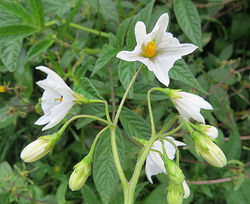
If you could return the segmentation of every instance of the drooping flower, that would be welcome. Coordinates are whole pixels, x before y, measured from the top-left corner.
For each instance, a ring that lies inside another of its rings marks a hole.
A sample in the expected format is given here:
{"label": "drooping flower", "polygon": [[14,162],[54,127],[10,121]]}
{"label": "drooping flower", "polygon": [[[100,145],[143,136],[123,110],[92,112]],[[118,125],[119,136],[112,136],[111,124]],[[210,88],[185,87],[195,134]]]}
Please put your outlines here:
{"label": "drooping flower", "polygon": [[43,125],[47,124],[42,130],[46,130],[53,127],[59,123],[66,115],[67,113],[76,102],[75,101],[77,98],[77,94],[72,91],[58,74],[48,68],[43,66],[40,66],[35,68],[44,72],[48,75],[46,79],[37,82],[37,83],[40,87],[44,89],[44,92],[41,99],[41,106],[44,113],[44,115],[39,118],[35,123],[37,125]]}
{"label": "drooping flower", "polygon": [[166,31],[169,22],[169,18],[168,13],[164,13],[164,14],[160,16],[153,29],[151,33],[146,34],[146,27],[144,23],[140,21],[137,22],[135,26],[135,36],[137,44],[133,51],[122,51],[118,53],[116,57],[126,61],[139,61],[146,65],[150,71],[152,71],[160,82],[167,86],[169,85],[169,78],[168,74],[169,70],[173,67],[174,63],[183,56],[192,53],[198,47],[194,45],[187,43],[182,44],[170,33]]}
{"label": "drooping flower", "polygon": [[[167,173],[165,167],[164,162],[158,153],[154,151],[150,151],[146,159],[146,165],[145,167],[146,175],[150,183],[153,183],[151,177],[160,173]],[[166,148],[166,153],[169,159],[173,160],[175,156],[176,151],[173,145],[169,142],[165,140],[164,139],[165,150]],[[156,141],[155,141],[151,149],[153,149],[163,153],[162,146],[161,142],[158,140]],[[175,141],[173,137],[167,137],[167,138],[172,140],[176,145],[177,146],[185,146],[185,143],[176,140]]]}
{"label": "drooping flower", "polygon": [[181,91],[177,90],[167,89],[164,91],[169,97],[174,104],[176,108],[180,114],[184,119],[188,121],[190,117],[197,121],[203,123],[205,123],[204,117],[200,114],[201,107],[202,109],[211,110],[213,109],[211,105],[201,97],[197,95]]}

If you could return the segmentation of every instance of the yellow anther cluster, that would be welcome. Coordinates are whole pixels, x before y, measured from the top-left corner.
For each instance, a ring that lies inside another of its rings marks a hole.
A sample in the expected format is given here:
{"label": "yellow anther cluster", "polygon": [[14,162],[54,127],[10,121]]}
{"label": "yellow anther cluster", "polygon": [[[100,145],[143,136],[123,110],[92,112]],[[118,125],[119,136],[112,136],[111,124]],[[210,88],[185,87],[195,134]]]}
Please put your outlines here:
{"label": "yellow anther cluster", "polygon": [[2,93],[6,91],[5,86],[0,86],[0,94],[2,91]]}
{"label": "yellow anther cluster", "polygon": [[149,41],[145,49],[145,56],[149,58],[153,57],[155,55],[156,47],[156,43],[152,41]]}

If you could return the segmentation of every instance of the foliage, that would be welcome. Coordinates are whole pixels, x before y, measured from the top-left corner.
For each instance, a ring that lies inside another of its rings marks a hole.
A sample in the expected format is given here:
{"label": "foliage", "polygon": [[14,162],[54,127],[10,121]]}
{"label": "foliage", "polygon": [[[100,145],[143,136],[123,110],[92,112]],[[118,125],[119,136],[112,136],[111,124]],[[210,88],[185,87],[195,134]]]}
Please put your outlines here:
{"label": "foliage", "polygon": [[[104,106],[100,104],[90,104],[82,106],[75,106],[61,123],[51,130],[42,133],[41,127],[33,124],[41,114],[39,103],[42,91],[34,82],[45,77],[34,68],[40,65],[49,67],[57,72],[75,91],[92,99],[106,99],[113,116],[128,85],[139,66],[137,62],[128,63],[114,58],[120,50],[131,50],[135,47],[134,26],[139,19],[146,24],[149,32],[160,15],[168,11],[172,20],[167,29],[183,43],[195,43],[200,49],[176,62],[170,73],[171,82],[170,87],[184,90],[205,97],[213,106],[214,112],[203,111],[203,114],[208,123],[219,128],[219,135],[217,143],[231,161],[226,168],[218,169],[209,166],[198,157],[186,132],[174,134],[189,145],[181,150],[181,166],[191,189],[191,196],[183,203],[250,203],[248,194],[250,190],[249,179],[249,97],[249,75],[250,53],[248,49],[250,24],[249,5],[248,0],[206,0],[202,1],[188,0],[151,1],[147,0],[129,1],[93,0],[36,0],[24,1],[0,0],[0,86],[4,86],[4,92],[0,94],[0,145],[1,149],[0,160],[0,200],[4,203],[89,203],[123,203],[122,188],[114,164],[110,143],[109,132],[105,132],[97,144],[94,159],[92,175],[80,191],[72,192],[67,186],[69,177],[75,164],[87,155],[95,136],[104,124],[90,119],[80,119],[72,123],[65,131],[59,143],[55,146],[53,153],[34,163],[24,164],[19,157],[21,150],[29,143],[42,135],[52,134],[74,114],[90,114],[100,117],[105,116]],[[128,99],[120,115],[117,132],[118,152],[127,177],[131,178],[140,147],[133,137],[149,139],[151,133],[149,116],[147,106],[147,91],[154,86],[162,86],[148,69],[143,69],[133,87],[129,92]],[[136,191],[136,203],[167,203],[166,194],[167,176],[162,173],[153,178],[154,184],[148,183],[143,169]],[[176,112],[167,97],[155,91],[151,98],[156,129],[160,130]],[[208,185],[211,179],[214,185]]]}

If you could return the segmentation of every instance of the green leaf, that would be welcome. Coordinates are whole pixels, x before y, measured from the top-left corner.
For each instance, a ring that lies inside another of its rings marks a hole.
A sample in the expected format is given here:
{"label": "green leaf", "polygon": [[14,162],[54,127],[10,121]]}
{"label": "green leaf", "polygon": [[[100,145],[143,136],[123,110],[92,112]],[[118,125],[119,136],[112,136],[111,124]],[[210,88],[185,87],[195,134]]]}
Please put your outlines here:
{"label": "green leaf", "polygon": [[[99,140],[95,150],[94,160],[93,167],[93,177],[95,185],[101,197],[104,204],[110,203],[109,202],[109,201],[116,187],[119,182],[119,180],[114,162],[110,140],[110,131],[108,130],[103,134]],[[117,145],[119,156],[121,163],[124,159],[124,143],[123,138],[119,130],[120,129],[117,129],[116,134]]]}
{"label": "green leaf", "polygon": [[12,124],[15,117],[14,115],[9,113],[9,111],[7,107],[2,107],[4,108],[0,108],[0,129],[3,128],[7,127],[8,125]]}
{"label": "green leaf", "polygon": [[202,49],[201,36],[201,23],[200,19],[199,14],[194,4],[191,0],[175,0],[174,3],[174,12],[176,16],[178,24],[189,39],[196,45],[201,49]]}
{"label": "green leaf", "polygon": [[56,193],[57,203],[64,204],[66,203],[65,196],[67,189],[68,181],[66,180],[64,180],[60,185],[58,188]]}
{"label": "green leaf", "polygon": [[28,61],[32,58],[39,55],[41,53],[46,50],[52,45],[54,41],[50,39],[47,39],[43,40],[39,42],[36,44],[32,45],[28,52],[27,56],[26,61]]}
{"label": "green leaf", "polygon": [[74,88],[75,91],[90,99],[101,99],[101,100],[103,99],[98,92],[90,80],[86,77],[81,77],[78,84],[75,85]]}
{"label": "green leaf", "polygon": [[95,193],[88,185],[84,184],[84,185],[81,189],[81,191],[82,197],[87,204],[99,204],[100,202],[97,198],[96,194]]}
{"label": "green leaf", "polygon": [[128,30],[126,41],[127,45],[127,49],[130,50],[134,48],[136,44],[135,36],[134,35],[134,31],[135,25],[138,21],[142,21],[147,25],[149,24],[152,12],[153,6],[155,1],[153,0],[147,5],[147,6],[140,11],[137,15],[133,17]]}
{"label": "green leaf", "polygon": [[130,110],[124,107],[119,118],[125,131],[128,135],[128,136],[132,137],[134,136],[138,138],[149,139],[151,136],[151,130],[149,122],[144,119],[133,111]]}
{"label": "green leaf", "polygon": [[68,27],[72,21],[74,17],[78,11],[81,5],[83,0],[78,0],[74,7],[67,18],[64,24],[60,30],[59,35],[60,36],[62,37],[66,31]]}
{"label": "green leaf", "polygon": [[7,192],[0,191],[0,199],[2,203],[7,203],[5,204],[9,203],[12,192],[11,190],[9,191],[5,191]]}
{"label": "green leaf", "polygon": [[36,23],[39,27],[43,27],[44,25],[45,20],[44,19],[44,13],[43,4],[42,0],[29,0],[30,4],[30,7],[32,11],[33,15],[33,17]]}
{"label": "green leaf", "polygon": [[28,12],[27,11],[20,3],[14,2],[9,2],[4,1],[0,2],[0,9],[2,6],[2,8],[19,18],[22,19],[23,22],[28,23],[32,23],[32,19]]}
{"label": "green leaf", "polygon": [[106,46],[101,53],[99,58],[97,60],[93,71],[91,75],[92,76],[106,65],[117,53],[117,50],[110,46]]}
{"label": "green leaf", "polygon": [[[121,59],[118,70],[119,74],[119,78],[122,84],[122,85],[124,88],[126,90],[130,82],[134,75],[136,67],[135,69],[135,63],[123,61]],[[133,85],[130,89],[129,93],[129,97],[132,97],[133,95]]]}
{"label": "green leaf", "polygon": [[126,19],[122,22],[118,28],[117,35],[116,34],[117,40],[118,44],[119,43],[118,47],[121,48],[123,48],[125,35],[131,21],[131,20],[132,19],[128,18]]}
{"label": "green leaf", "polygon": [[7,178],[11,179],[10,178],[13,174],[12,168],[11,167],[8,162],[2,162],[0,165],[0,180],[2,181],[6,179]]}
{"label": "green leaf", "polygon": [[0,27],[0,42],[6,42],[22,38],[28,36],[37,32],[36,28],[32,27],[33,26],[23,25],[8,25],[10,26],[6,26]]}
{"label": "green leaf", "polygon": [[0,43],[0,57],[3,63],[6,67],[8,70],[8,71],[12,72],[16,70],[19,60],[19,56],[21,51],[22,45],[22,39],[18,39],[16,40],[5,42]]}
{"label": "green leaf", "polygon": [[186,84],[191,86],[204,93],[207,93],[200,85],[187,65],[183,59],[179,60],[175,63],[173,68],[171,69],[170,70],[169,74],[170,78],[175,79],[173,80],[178,80]]}

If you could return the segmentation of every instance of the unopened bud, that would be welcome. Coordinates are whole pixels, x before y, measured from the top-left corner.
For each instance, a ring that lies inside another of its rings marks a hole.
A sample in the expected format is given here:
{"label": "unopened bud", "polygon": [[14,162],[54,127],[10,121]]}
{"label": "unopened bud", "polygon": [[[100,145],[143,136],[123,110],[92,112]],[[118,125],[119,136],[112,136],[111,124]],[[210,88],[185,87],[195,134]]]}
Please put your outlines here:
{"label": "unopened bud", "polygon": [[44,156],[51,151],[52,151],[53,147],[53,146],[48,147],[49,141],[49,139],[45,139],[39,138],[38,139],[34,141],[25,147],[22,151],[20,156],[23,161],[24,159],[24,162],[33,162],[38,160]]}
{"label": "unopened bud", "polygon": [[170,181],[169,186],[167,188],[168,193],[167,194],[167,200],[169,204],[181,204],[183,200],[184,191],[183,186],[182,184],[177,184],[173,182]]}
{"label": "unopened bud", "polygon": [[205,134],[212,139],[216,139],[218,136],[218,132],[217,128],[216,128],[213,126],[201,124],[199,125]]}
{"label": "unopened bud", "polygon": [[226,165],[227,164],[227,160],[223,152],[222,151],[210,138],[202,136],[200,136],[194,138],[195,146],[198,153],[199,154],[211,165],[215,167],[222,167]]}
{"label": "unopened bud", "polygon": [[81,188],[85,183],[87,179],[91,174],[91,162],[88,161],[90,160],[84,160],[83,158],[83,160],[74,166],[74,170],[70,177],[69,182],[69,186],[72,191],[76,191],[81,189]]}
{"label": "unopened bud", "polygon": [[175,162],[169,159],[165,163],[166,170],[171,181],[177,184],[179,184],[183,183],[183,182],[185,178],[185,177],[182,171]]}
{"label": "unopened bud", "polygon": [[184,180],[183,184],[181,185],[183,185],[184,193],[183,198],[185,198],[185,199],[189,197],[190,195],[190,190],[185,180]]}

